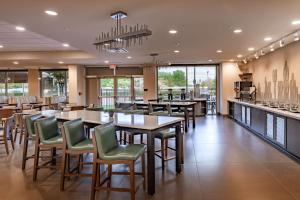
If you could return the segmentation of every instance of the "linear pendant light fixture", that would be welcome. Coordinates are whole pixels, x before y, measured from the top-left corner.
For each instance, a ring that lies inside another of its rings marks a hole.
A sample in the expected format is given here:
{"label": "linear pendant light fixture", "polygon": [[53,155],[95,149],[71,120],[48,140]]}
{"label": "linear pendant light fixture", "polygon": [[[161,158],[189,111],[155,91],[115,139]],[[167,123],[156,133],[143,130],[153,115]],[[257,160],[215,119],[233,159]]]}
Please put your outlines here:
{"label": "linear pendant light fixture", "polygon": [[102,32],[97,38],[95,43],[93,44],[95,45],[97,50],[101,51],[116,52],[123,52],[122,49],[130,47],[130,46],[138,44],[138,45],[142,45],[143,41],[143,39],[148,37],[148,36],[152,35],[152,31],[148,29],[148,25],[140,25],[138,24],[134,26],[122,25],[122,19],[126,18],[128,14],[122,11],[119,11],[112,14],[111,13],[111,18],[117,22],[115,27],[112,27],[110,32]]}

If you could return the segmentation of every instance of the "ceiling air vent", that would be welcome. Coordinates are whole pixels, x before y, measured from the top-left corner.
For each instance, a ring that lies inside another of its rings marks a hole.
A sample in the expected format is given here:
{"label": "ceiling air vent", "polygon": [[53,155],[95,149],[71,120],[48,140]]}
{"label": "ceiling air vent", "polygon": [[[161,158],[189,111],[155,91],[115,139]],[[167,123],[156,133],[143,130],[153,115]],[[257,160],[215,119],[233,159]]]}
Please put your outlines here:
{"label": "ceiling air vent", "polygon": [[120,48],[116,47],[117,48],[110,48],[104,49],[108,52],[111,53],[128,53],[128,50],[124,48]]}

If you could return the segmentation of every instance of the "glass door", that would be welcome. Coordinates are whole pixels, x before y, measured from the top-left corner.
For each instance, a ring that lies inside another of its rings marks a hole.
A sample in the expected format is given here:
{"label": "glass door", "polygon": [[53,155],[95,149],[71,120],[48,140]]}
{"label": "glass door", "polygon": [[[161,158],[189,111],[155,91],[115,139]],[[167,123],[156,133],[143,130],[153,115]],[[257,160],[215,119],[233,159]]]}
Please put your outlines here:
{"label": "glass door", "polygon": [[132,78],[134,79],[134,92],[135,100],[143,100],[143,94],[144,90],[143,77],[136,77]]}
{"label": "glass door", "polygon": [[113,108],[115,104],[115,89],[114,78],[101,78],[100,81],[100,94],[99,99],[100,97],[100,103],[102,107],[107,109],[108,108]]}
{"label": "glass door", "polygon": [[123,78],[118,77],[117,80],[117,101],[120,102],[131,101],[132,99],[132,85],[131,78],[121,77]]}

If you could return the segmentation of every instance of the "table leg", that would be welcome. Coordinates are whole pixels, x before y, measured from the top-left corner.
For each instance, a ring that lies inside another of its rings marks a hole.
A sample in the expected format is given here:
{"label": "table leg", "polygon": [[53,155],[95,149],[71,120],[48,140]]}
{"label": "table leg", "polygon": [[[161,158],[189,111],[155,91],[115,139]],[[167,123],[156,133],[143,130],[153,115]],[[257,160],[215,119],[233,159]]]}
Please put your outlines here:
{"label": "table leg", "polygon": [[154,134],[151,132],[147,134],[147,178],[148,194],[150,195],[154,195],[155,191],[155,157],[154,152],[155,154],[154,143]]}
{"label": "table leg", "polygon": [[192,108],[192,114],[193,116],[192,115],[193,119],[193,128],[195,128],[195,105],[193,105]]}
{"label": "table leg", "polygon": [[176,129],[175,127],[176,133],[176,171],[177,173],[181,173],[182,155],[183,155],[182,152],[182,134],[180,130],[180,125],[176,125]]}
{"label": "table leg", "polygon": [[185,132],[188,132],[188,127],[189,119],[189,115],[187,107],[184,107],[185,121]]}

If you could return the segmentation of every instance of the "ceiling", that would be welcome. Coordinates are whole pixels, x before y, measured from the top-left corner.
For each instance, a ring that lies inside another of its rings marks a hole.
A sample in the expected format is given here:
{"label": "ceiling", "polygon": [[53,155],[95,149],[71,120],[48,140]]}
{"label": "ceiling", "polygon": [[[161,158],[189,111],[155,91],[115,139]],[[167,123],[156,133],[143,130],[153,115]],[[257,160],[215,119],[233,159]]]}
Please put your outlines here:
{"label": "ceiling", "polygon": [[[98,1],[94,0],[87,1],[81,0],[45,0],[41,1],[31,0],[23,1],[11,0],[1,4],[0,11],[0,44],[4,43],[5,47],[0,50],[0,65],[6,65],[17,59],[22,63],[23,59],[27,66],[31,64],[56,63],[60,60],[71,64],[104,65],[105,59],[115,64],[138,64],[151,63],[152,59],[148,54],[153,53],[159,53],[157,59],[163,63],[208,63],[209,59],[218,62],[235,59],[238,54],[247,55],[249,47],[259,48],[266,45],[263,37],[270,36],[275,40],[284,35],[291,32],[300,27],[291,25],[291,20],[300,19],[299,9],[300,5],[300,0],[254,0],[250,1],[232,0],[190,0],[186,1],[178,0],[153,0],[149,1],[131,0]],[[147,24],[153,33],[143,45],[131,47],[128,54],[112,54],[101,52],[97,52],[93,43],[98,34],[104,31],[110,31],[111,26],[115,26],[115,22],[109,17],[111,13],[120,10],[128,13],[128,17],[122,22],[129,25],[140,24]],[[15,57],[5,60],[1,55],[7,51],[18,52]],[[55,10],[60,15],[53,17],[45,15],[43,10]],[[14,25],[21,25],[27,28],[26,32],[18,33],[14,30]],[[33,59],[17,57],[25,51],[29,51]],[[52,56],[39,56],[37,51],[49,51]],[[178,34],[172,36],[167,32],[172,28],[178,30]],[[62,48],[61,43],[68,42],[72,46],[67,49]],[[237,35],[232,32],[236,28],[242,28],[243,32]],[[222,49],[223,53],[216,53],[217,49]],[[178,54],[173,53],[174,50],[181,50]],[[129,55],[133,59],[126,59]],[[64,56],[60,51],[65,51]],[[77,57],[73,55],[75,50]]]}

